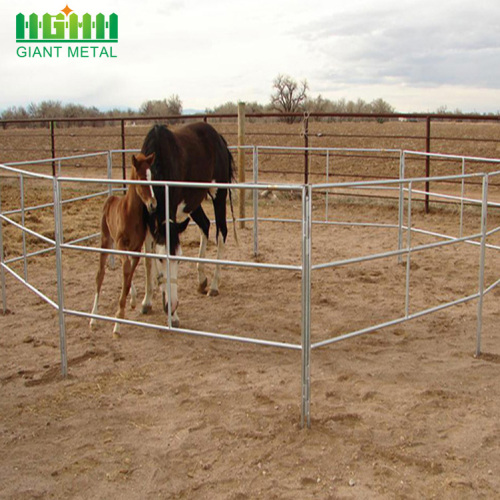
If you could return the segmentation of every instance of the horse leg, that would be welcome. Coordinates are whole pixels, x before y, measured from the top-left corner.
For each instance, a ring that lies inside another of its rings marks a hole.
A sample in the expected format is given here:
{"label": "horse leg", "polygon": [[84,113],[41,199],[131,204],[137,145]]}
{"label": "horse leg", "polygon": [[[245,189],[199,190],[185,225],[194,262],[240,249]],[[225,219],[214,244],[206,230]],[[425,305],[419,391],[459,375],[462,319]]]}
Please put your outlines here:
{"label": "horse leg", "polygon": [[[127,297],[131,286],[133,275],[139,261],[138,257],[132,257],[124,256],[123,259],[122,269],[123,273],[122,282],[122,288],[120,297],[119,302],[119,306],[116,314],[116,318],[123,319],[125,316],[125,310]],[[113,333],[114,337],[120,337],[120,323],[115,323]]]}
{"label": "horse leg", "polygon": [[[203,294],[206,293],[208,282],[207,276],[206,276],[204,268],[204,262],[198,262],[197,265],[198,278],[199,284],[198,291]],[[200,229],[200,239],[199,258],[205,258],[208,239],[207,235]]]}
{"label": "horse leg", "polygon": [[[145,294],[144,298],[142,302],[142,308],[141,310],[142,314],[148,314],[152,309],[153,283],[151,258],[144,258],[145,266]],[[154,240],[148,229],[144,245],[145,251],[147,253],[154,253]]]}
{"label": "horse leg", "polygon": [[[200,239],[199,258],[205,258],[209,234],[210,221],[200,205],[197,209],[190,214],[191,217],[199,227],[200,231]],[[208,281],[205,271],[204,263],[198,261],[197,268],[199,285],[198,290],[201,293],[205,294],[207,289]]]}
{"label": "horse leg", "polygon": [[[99,263],[99,267],[96,276],[96,293],[94,298],[94,302],[92,310],[92,314],[98,314],[98,307],[100,294],[103,281],[105,273],[106,263],[108,255],[107,253],[100,253]],[[105,217],[103,216],[101,224],[101,249],[108,249],[112,246],[112,241],[106,221]],[[93,329],[97,326],[97,320],[93,317],[90,321],[90,328]]]}
{"label": "horse leg", "polygon": [[[167,252],[167,249],[165,245],[157,244],[155,249],[159,258],[154,259],[154,265],[156,272],[156,280],[161,290],[163,302],[163,309],[167,315],[170,313],[172,327],[178,327],[180,323],[177,313],[177,309],[179,304],[178,295],[178,277],[179,261],[171,260],[169,264],[165,258],[159,256],[166,256]],[[180,245],[175,250],[175,256],[182,256],[182,251]],[[168,285],[168,270],[167,265],[170,269],[170,288]]]}
{"label": "horse leg", "polygon": [[131,282],[130,293],[131,294],[130,305],[131,309],[135,309],[137,301],[137,292],[135,286],[133,282]]}
{"label": "horse leg", "polygon": [[[223,258],[224,247],[227,236],[226,207],[227,189],[219,189],[213,201],[215,214],[217,235],[216,233],[217,245],[217,261]],[[219,294],[219,290],[220,271],[221,265],[217,263],[215,270],[213,279],[211,283],[208,295],[213,297]]]}
{"label": "horse leg", "polygon": [[[160,285],[163,303],[163,308],[166,314],[169,314],[169,307],[168,299],[170,291],[171,323],[173,327],[179,327],[180,323],[177,310],[179,304],[178,295],[178,277],[179,261],[170,261],[170,290],[168,288],[167,270],[166,268],[167,264],[165,259],[157,259],[157,280]],[[176,255],[181,256],[182,252],[179,246]],[[158,244],[158,253],[161,253],[162,246]]]}

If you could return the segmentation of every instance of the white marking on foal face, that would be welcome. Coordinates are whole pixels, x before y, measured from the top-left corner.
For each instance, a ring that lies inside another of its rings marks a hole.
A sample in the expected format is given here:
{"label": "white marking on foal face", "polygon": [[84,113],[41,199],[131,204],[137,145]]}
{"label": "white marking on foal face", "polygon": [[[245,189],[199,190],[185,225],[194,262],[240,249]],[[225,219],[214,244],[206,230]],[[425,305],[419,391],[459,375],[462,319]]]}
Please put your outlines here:
{"label": "white marking on foal face", "polygon": [[[150,169],[148,168],[146,172],[146,176],[147,180],[151,182],[152,178],[152,174]],[[150,190],[151,196],[153,199],[155,198],[154,191],[152,186],[150,186]]]}

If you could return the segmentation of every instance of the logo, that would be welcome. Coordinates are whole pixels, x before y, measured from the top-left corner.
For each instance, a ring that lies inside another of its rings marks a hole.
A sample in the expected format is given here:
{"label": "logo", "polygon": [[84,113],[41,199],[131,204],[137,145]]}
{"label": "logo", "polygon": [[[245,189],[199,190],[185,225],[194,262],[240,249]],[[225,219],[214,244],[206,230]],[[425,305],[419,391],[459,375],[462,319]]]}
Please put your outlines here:
{"label": "logo", "polygon": [[[59,58],[66,54],[68,58],[100,58],[104,57],[113,58],[118,57],[113,51],[114,45],[105,46],[108,44],[116,44],[118,40],[118,15],[113,13],[106,17],[102,12],[94,16],[88,13],[84,13],[81,17],[67,6],[55,15],[47,14],[39,15],[35,13],[28,15],[19,12],[16,17],[16,32],[17,54],[20,58],[53,57]],[[58,44],[67,44],[66,46]]]}

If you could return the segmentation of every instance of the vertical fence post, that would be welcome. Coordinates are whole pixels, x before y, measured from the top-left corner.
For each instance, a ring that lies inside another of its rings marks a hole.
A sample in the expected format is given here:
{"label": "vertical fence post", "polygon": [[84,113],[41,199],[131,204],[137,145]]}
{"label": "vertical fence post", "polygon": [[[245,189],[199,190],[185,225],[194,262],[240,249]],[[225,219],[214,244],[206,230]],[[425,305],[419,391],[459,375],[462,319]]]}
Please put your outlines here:
{"label": "vertical fence post", "polygon": [[460,228],[459,237],[461,238],[463,235],[463,223],[464,209],[465,187],[465,158],[466,157],[462,158],[462,167],[461,172],[462,176],[461,183],[461,191],[460,212]]}
{"label": "vertical fence post", "polygon": [[[107,177],[110,181],[112,178],[112,152],[108,150],[107,155]],[[108,196],[111,196],[113,192],[113,188],[112,184],[108,184]]]}
{"label": "vertical fence post", "polygon": [[304,118],[303,132],[304,134],[304,148],[305,146],[304,155],[304,183],[308,185],[309,169],[309,141],[308,137],[309,133],[309,116],[307,113]]}
{"label": "vertical fence post", "polygon": [[405,317],[408,318],[410,309],[410,282],[411,260],[411,238],[412,216],[412,182],[409,182],[408,187],[408,203],[407,207],[408,212],[407,217],[407,223],[408,227],[407,232],[407,251],[406,272],[405,295]]}
{"label": "vertical fence post", "polygon": [[481,353],[481,342],[482,324],[483,308],[485,273],[486,242],[487,228],[488,191],[488,176],[486,173],[483,178],[482,195],[481,226],[480,259],[478,292],[479,296],[477,314],[477,330],[476,349],[475,356],[478,357]]}
{"label": "vertical fence post", "polygon": [[57,282],[58,312],[61,360],[61,371],[64,378],[68,374],[65,324],[64,309],[64,288],[63,275],[62,252],[61,245],[63,241],[62,224],[62,215],[61,211],[62,207],[61,200],[60,185],[56,177],[53,177],[54,220],[55,232],[56,260]]}
{"label": "vertical fence post", "polygon": [[[400,157],[399,178],[399,185],[398,226],[398,250],[402,250],[403,242],[403,230],[404,208],[404,185],[403,181],[405,177],[405,151],[401,151]],[[398,254],[398,263],[401,264],[402,262],[402,254]]]}
{"label": "vertical fence post", "polygon": [[122,119],[120,120],[121,126],[121,137],[122,159],[122,177],[125,181],[126,177],[126,158],[125,151],[126,147],[125,134],[125,121],[126,120]]}
{"label": "vertical fence post", "polygon": [[302,235],[302,338],[301,342],[302,346],[302,371],[301,369],[302,380],[301,427],[307,426],[309,429],[311,425],[310,410],[310,404],[311,394],[310,387],[311,383],[310,374],[311,342],[310,333],[311,335],[311,254],[312,246],[311,242],[312,222],[312,191],[311,186],[303,186],[302,193],[302,224],[303,228]]}
{"label": "vertical fence post", "polygon": [[[56,158],[55,141],[55,121],[51,119],[50,124],[51,144],[51,150],[52,158],[54,159]],[[54,161],[52,163],[52,175],[55,176],[56,174],[56,165]]]}
{"label": "vertical fence post", "polygon": [[[427,115],[426,120],[426,152],[429,153],[431,152],[431,117]],[[426,190],[425,199],[425,213],[429,213],[429,202],[430,182],[427,180],[425,183],[425,192]],[[426,168],[425,177],[430,178],[430,157],[428,154],[426,157]]]}
{"label": "vertical fence post", "polygon": [[[112,178],[112,152],[108,150],[107,157],[107,176],[110,181]],[[111,269],[115,269],[115,258],[114,254],[110,254],[109,259],[109,264]],[[113,189],[112,184],[108,184],[108,196],[111,196],[113,193]]]}
{"label": "vertical fence post", "polygon": [[[329,214],[329,195],[330,189],[326,187],[325,198],[325,222],[329,221],[328,220]],[[326,153],[326,181],[327,185],[329,183],[330,175],[330,156],[329,154],[330,152],[327,148]]]}
{"label": "vertical fence post", "polygon": [[[253,189],[253,228],[254,250],[254,256],[256,257],[258,254],[258,196],[259,194],[257,189]],[[258,146],[253,146],[253,180],[254,184],[258,184]]]}
{"label": "vertical fence post", "polygon": [[170,229],[170,224],[175,224],[171,221],[170,214],[170,196],[169,187],[166,183],[164,187],[165,191],[165,212],[166,234],[166,256],[167,284],[167,301],[165,304],[165,298],[163,298],[163,302],[164,310],[166,304],[167,317],[168,315],[167,324],[169,329],[172,329],[172,306],[171,295],[172,297],[171,288],[172,284],[171,273],[171,264],[170,260],[171,256],[170,249],[171,240]]}
{"label": "vertical fence post", "polygon": [[[238,183],[245,183],[245,151],[242,146],[245,144],[245,102],[239,102],[238,105]],[[240,220],[239,225],[240,229],[245,227],[245,190],[240,189],[239,196],[239,218]]]}
{"label": "vertical fence post", "polygon": [[[6,294],[5,269],[4,271],[4,257],[3,234],[3,223],[0,218],[0,277],[2,292],[2,302],[3,312],[4,316],[7,313]],[[1,186],[0,187],[0,214],[2,213]]]}
{"label": "vertical fence post", "polygon": [[[25,228],[25,202],[24,175],[20,174],[20,194],[21,216],[21,225]],[[23,261],[24,273],[24,277],[25,281],[28,281],[28,276],[27,253],[27,248],[26,233],[23,229],[22,234]]]}

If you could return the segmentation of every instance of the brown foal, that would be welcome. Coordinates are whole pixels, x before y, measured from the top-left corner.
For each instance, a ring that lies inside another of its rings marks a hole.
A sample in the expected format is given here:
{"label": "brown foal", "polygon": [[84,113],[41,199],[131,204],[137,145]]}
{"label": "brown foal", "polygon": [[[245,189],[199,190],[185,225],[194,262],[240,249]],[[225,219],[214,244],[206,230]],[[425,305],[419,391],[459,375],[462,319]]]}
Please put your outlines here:
{"label": "brown foal", "polygon": [[[157,202],[151,185],[129,184],[126,194],[120,197],[114,196],[109,196],[104,205],[101,223],[101,249],[111,249],[114,241],[115,249],[140,253],[146,236],[147,227],[144,212],[144,205],[150,214],[156,210]],[[123,275],[122,280],[122,286],[116,318],[124,318],[127,297],[131,287],[133,275],[140,259],[135,256],[121,255]],[[151,181],[151,167],[155,157],[154,153],[147,156],[141,153],[132,157],[131,180]],[[92,314],[97,314],[100,293],[105,273],[105,269],[108,253],[104,252],[100,254],[99,268],[96,277],[96,292]],[[113,333],[116,338],[120,335],[120,323],[115,323]],[[90,322],[91,329],[96,325],[96,319],[92,318]],[[135,306],[134,293],[131,306]]]}

